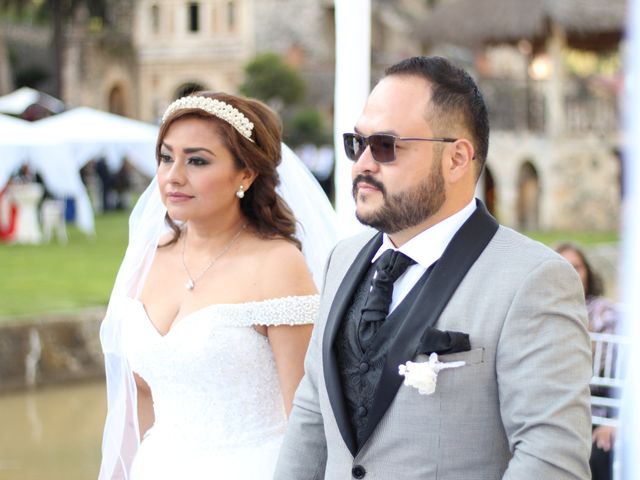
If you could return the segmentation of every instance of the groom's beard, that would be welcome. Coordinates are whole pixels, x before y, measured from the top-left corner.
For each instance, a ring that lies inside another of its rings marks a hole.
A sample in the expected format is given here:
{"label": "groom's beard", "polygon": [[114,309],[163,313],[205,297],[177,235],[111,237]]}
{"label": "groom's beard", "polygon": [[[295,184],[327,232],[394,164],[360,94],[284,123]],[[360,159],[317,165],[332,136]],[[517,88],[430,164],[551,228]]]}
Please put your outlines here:
{"label": "groom's beard", "polygon": [[446,199],[441,162],[435,161],[432,169],[422,183],[412,190],[389,195],[383,184],[369,175],[359,174],[353,181],[352,193],[357,203],[357,182],[365,182],[372,185],[381,192],[384,203],[379,209],[368,214],[356,213],[356,217],[362,224],[367,225],[388,234],[392,234],[420,224],[439,211]]}

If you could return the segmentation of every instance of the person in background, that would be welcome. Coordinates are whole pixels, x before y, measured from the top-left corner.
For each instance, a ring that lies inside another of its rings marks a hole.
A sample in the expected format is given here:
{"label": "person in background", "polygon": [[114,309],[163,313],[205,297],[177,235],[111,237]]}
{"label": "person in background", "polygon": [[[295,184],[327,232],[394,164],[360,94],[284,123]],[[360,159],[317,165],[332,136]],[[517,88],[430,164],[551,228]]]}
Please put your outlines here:
{"label": "person in background", "polygon": [[[588,314],[588,330],[597,333],[616,333],[618,316],[615,303],[603,295],[603,285],[600,277],[593,269],[582,250],[577,246],[571,243],[565,242],[556,246],[555,250],[567,260],[575,269],[579,275],[583,286]],[[593,480],[609,480],[613,478],[612,472],[613,460],[612,451],[615,439],[616,428],[608,425],[598,425],[593,427],[592,438],[593,442],[590,463]],[[618,412],[609,412],[606,407],[593,407],[593,414],[599,416],[610,417]],[[601,395],[607,392],[592,392]]]}
{"label": "person in background", "polygon": [[131,189],[132,185],[131,178],[133,167],[125,155],[123,159],[122,165],[114,177],[114,189],[116,193],[116,209],[121,210],[128,210],[131,206]]}
{"label": "person in background", "polygon": [[99,211],[106,212],[113,210],[115,207],[114,177],[109,168],[105,157],[98,157],[95,162],[95,169],[100,185],[100,202]]}

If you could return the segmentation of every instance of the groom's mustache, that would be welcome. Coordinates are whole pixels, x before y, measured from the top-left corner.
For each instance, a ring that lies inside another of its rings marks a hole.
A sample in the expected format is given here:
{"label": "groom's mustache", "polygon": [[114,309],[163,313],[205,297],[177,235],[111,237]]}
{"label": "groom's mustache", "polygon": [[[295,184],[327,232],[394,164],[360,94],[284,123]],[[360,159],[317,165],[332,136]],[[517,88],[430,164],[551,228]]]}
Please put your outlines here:
{"label": "groom's mustache", "polygon": [[386,190],[383,184],[375,179],[371,175],[360,174],[353,179],[352,186],[352,194],[355,200],[357,193],[357,184],[360,182],[367,183],[371,185],[380,190],[384,199],[386,196]]}

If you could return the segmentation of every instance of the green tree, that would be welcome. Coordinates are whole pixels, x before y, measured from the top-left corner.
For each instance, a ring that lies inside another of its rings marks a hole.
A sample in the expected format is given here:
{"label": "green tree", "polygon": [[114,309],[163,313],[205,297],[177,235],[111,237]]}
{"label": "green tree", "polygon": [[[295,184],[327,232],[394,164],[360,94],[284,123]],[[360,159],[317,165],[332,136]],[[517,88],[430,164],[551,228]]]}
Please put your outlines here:
{"label": "green tree", "polygon": [[62,84],[63,53],[66,49],[65,32],[66,27],[79,7],[84,6],[89,12],[91,16],[107,19],[108,0],[0,0],[0,12],[20,16],[26,16],[43,19],[51,23],[52,35],[51,47],[54,60],[54,95],[61,96]]}
{"label": "green tree", "polygon": [[284,130],[286,143],[291,146],[296,146],[308,143],[319,145],[330,142],[330,137],[327,133],[324,120],[320,112],[317,108],[310,106],[305,106],[294,113],[286,122]]}
{"label": "green tree", "polygon": [[274,53],[263,53],[254,57],[245,68],[245,81],[238,89],[245,95],[257,98],[267,103],[279,112],[284,107],[299,103],[305,96],[305,83],[300,73],[285,62],[282,57]]}

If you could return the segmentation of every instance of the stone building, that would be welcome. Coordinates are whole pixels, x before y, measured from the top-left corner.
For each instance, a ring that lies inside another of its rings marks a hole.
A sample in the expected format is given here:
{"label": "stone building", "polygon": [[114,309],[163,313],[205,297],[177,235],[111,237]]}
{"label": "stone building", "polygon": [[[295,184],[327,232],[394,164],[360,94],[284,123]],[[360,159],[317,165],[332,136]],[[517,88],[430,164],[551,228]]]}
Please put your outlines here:
{"label": "stone building", "polygon": [[[451,51],[452,46],[462,47],[488,104],[492,132],[486,172],[478,190],[501,222],[524,230],[617,230],[619,226],[622,178],[620,154],[622,148],[619,101],[621,77],[620,50],[625,14],[625,1],[571,0],[553,2],[518,0],[443,0],[424,18],[421,36],[432,52]],[[609,63],[606,74],[593,68],[598,62]]]}
{"label": "stone building", "polygon": [[115,17],[112,27],[106,28],[89,20],[85,11],[80,11],[70,26],[67,35],[67,47],[64,57],[62,91],[62,98],[69,106],[86,106],[129,117],[140,118],[140,113],[138,104],[141,90],[138,81],[139,73],[137,55],[131,40],[130,18],[126,13]]}
{"label": "stone building", "polygon": [[6,44],[4,32],[0,31],[0,95],[6,94],[12,91],[13,83],[11,77],[11,72],[9,64],[9,60],[8,51]]}
{"label": "stone building", "polygon": [[0,95],[11,93],[14,89],[16,82],[29,81],[39,81],[40,90],[47,92],[53,84],[49,78],[53,69],[51,54],[49,50],[50,40],[50,33],[48,29],[19,24],[11,23],[5,20],[0,20]]}
{"label": "stone building", "polygon": [[135,2],[133,36],[138,68],[140,92],[139,103],[139,117],[147,121],[156,121],[171,100],[195,90],[235,91],[237,86],[242,80],[243,67],[255,51],[253,0],[207,0],[193,1],[171,0],[140,0]]}
{"label": "stone building", "polygon": [[[554,2],[519,0],[395,0],[372,0],[371,22],[372,62],[372,84],[381,74],[384,67],[412,54],[442,53],[457,60],[474,72],[489,104],[492,127],[490,154],[479,192],[502,223],[522,229],[614,230],[618,227],[621,199],[621,141],[617,90],[594,76],[580,79],[567,70],[567,57],[580,52],[605,53],[619,49],[624,18],[624,0],[613,0],[604,6],[599,0],[566,0]],[[302,72],[307,84],[307,102],[321,109],[329,123],[332,119],[335,52],[335,0],[114,0],[108,28],[95,24],[80,13],[68,31],[68,47],[65,58],[63,99],[70,105],[85,105],[156,123],[168,102],[194,89],[234,91],[243,80],[244,65],[257,53],[273,50]],[[0,75],[2,71],[2,46],[0,41]]]}
{"label": "stone building", "polygon": [[[299,69],[307,82],[307,101],[321,109],[330,119],[333,108],[333,90],[335,53],[334,0],[117,0],[119,16],[110,23],[115,26],[92,32],[91,23],[80,15],[70,30],[68,51],[66,59],[64,99],[72,104],[82,104],[125,114],[147,121],[156,121],[168,103],[180,95],[195,89],[234,91],[243,80],[243,68],[255,54],[268,51],[280,54],[293,66]],[[372,77],[376,77],[386,65],[406,56],[420,53],[422,47],[413,38],[413,21],[425,11],[424,2],[417,0],[403,0],[395,2],[372,0]]]}

